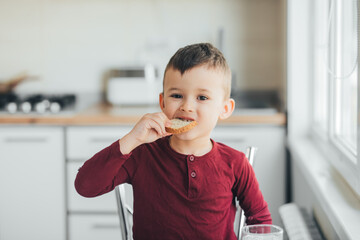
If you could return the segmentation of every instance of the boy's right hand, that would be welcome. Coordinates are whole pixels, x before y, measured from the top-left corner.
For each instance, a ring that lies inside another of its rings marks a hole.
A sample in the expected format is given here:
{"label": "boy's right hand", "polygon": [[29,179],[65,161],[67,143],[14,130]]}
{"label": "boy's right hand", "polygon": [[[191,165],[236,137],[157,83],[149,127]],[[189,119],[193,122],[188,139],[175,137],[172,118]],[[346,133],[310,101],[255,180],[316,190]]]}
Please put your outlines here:
{"label": "boy's right hand", "polygon": [[167,127],[171,126],[171,122],[162,111],[157,113],[153,113],[145,114],[137,123],[134,127],[129,133],[119,140],[121,153],[124,154],[130,153],[133,149],[142,144],[147,143],[153,142],[160,138],[171,135],[171,133],[167,133],[165,129],[165,125]]}

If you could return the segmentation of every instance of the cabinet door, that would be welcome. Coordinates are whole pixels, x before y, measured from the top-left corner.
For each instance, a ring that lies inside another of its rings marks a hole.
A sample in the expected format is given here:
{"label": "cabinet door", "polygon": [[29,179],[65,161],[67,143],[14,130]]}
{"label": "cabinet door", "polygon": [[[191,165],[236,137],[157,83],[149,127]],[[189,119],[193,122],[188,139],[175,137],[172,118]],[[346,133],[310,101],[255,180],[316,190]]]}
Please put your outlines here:
{"label": "cabinet door", "polygon": [[55,239],[64,240],[66,235],[65,227],[66,219],[65,203],[64,156],[64,140],[62,127],[18,127],[0,127],[0,187],[1,191],[0,204],[0,240],[27,239]]}
{"label": "cabinet door", "polygon": [[285,129],[280,126],[270,126],[253,125],[249,126],[219,126],[215,128],[212,134],[212,138],[216,141],[221,142],[236,149],[245,152],[247,146],[254,146],[258,148],[253,167],[262,192],[271,212],[274,224],[280,224],[280,218],[278,210],[281,205],[285,203]]}

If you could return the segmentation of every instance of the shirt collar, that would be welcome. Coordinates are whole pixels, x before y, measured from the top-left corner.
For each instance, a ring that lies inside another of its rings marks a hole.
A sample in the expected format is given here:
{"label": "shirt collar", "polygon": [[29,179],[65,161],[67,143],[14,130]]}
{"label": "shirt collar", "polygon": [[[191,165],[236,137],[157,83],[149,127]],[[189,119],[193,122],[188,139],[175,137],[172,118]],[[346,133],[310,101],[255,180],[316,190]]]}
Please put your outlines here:
{"label": "shirt collar", "polygon": [[[166,148],[164,148],[166,152],[177,158],[183,159],[192,154],[186,155],[188,154],[183,154],[175,151],[170,145],[170,141],[169,141],[171,136],[167,136],[167,137],[162,138],[162,145]],[[201,156],[196,156],[192,155],[197,159],[199,160],[203,159],[212,158],[215,154],[217,150],[217,143],[212,139],[210,139],[212,143],[213,146],[211,150],[207,153]]]}

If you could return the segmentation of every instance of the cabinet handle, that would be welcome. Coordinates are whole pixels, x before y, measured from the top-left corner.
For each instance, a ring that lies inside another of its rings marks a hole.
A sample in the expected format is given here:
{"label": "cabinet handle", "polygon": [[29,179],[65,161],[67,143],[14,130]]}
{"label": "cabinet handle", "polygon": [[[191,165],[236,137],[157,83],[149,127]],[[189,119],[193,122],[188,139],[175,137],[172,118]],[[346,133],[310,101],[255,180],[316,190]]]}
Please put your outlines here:
{"label": "cabinet handle", "polygon": [[5,142],[8,143],[43,143],[48,141],[49,140],[45,137],[8,137],[10,138],[5,138]]}
{"label": "cabinet handle", "polygon": [[118,224],[109,224],[103,223],[103,224],[101,223],[97,223],[92,225],[92,229],[120,229],[120,225]]}
{"label": "cabinet handle", "polygon": [[245,142],[246,140],[247,139],[241,138],[232,138],[228,137],[230,138],[224,137],[214,137],[213,139],[217,142],[225,142],[223,143],[230,142]]}
{"label": "cabinet handle", "polygon": [[111,143],[115,141],[117,139],[115,138],[91,138],[90,141],[92,143],[100,143],[98,142],[103,143]]}

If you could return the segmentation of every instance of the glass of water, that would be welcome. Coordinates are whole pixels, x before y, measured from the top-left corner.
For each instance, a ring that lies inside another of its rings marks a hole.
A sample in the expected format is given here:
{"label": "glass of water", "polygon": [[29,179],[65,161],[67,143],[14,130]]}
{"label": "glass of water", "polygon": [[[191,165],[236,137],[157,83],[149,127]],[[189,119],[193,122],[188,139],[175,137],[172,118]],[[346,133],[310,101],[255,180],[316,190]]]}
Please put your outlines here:
{"label": "glass of water", "polygon": [[282,228],[275,225],[264,224],[260,224],[258,225],[251,225],[245,226],[242,228],[241,235],[241,240],[283,240],[283,230]]}

